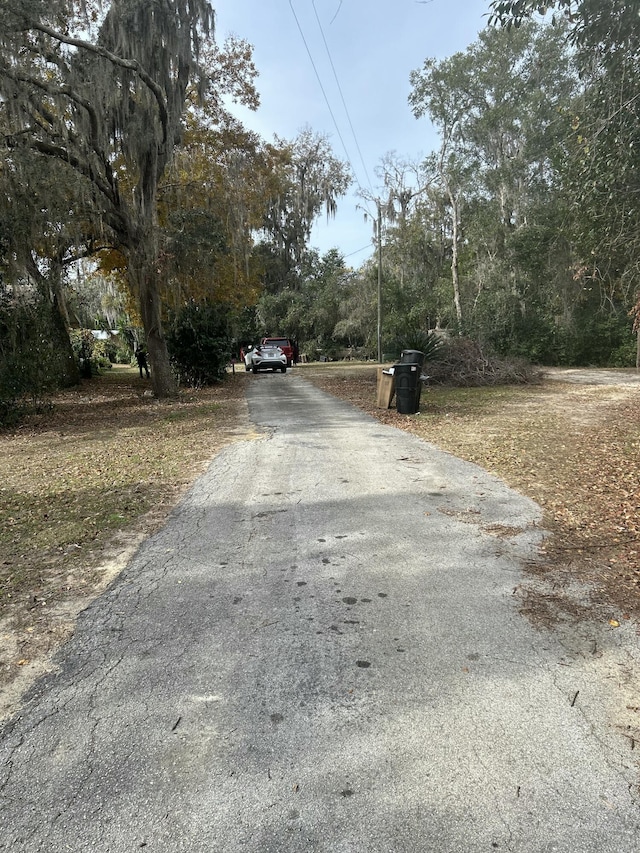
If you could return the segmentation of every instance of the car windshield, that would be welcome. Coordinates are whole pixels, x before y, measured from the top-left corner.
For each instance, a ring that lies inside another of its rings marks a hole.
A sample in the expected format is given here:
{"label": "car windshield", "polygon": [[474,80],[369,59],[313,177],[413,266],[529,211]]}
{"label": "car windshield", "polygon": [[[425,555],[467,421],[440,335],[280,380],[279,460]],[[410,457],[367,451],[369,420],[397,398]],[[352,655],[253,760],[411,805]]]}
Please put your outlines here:
{"label": "car windshield", "polygon": [[271,347],[275,346],[277,347],[288,346],[289,342],[288,339],[273,339],[269,341],[268,346],[272,346]]}

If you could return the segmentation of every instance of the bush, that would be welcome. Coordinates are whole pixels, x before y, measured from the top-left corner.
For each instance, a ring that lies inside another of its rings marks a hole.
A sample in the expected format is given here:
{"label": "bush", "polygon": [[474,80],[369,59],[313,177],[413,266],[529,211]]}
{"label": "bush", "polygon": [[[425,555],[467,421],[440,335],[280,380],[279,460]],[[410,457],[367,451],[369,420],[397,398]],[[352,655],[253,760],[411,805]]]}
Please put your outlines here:
{"label": "bush", "polygon": [[124,346],[120,346],[116,348],[114,359],[114,363],[118,364],[127,365],[132,363],[133,359],[133,354],[130,348]]}
{"label": "bush", "polygon": [[[11,426],[19,421],[27,411],[43,411],[50,407],[49,394],[60,386],[71,384],[77,376],[70,353],[62,347],[51,307],[45,300],[27,304],[0,304],[0,426]],[[68,348],[68,341],[65,334],[65,341]]]}
{"label": "bush", "polygon": [[167,335],[167,344],[170,357],[182,382],[195,387],[211,384],[221,380],[225,375],[232,351],[232,338],[230,326],[229,309],[225,306],[191,301],[171,318]]}
{"label": "bush", "polygon": [[627,367],[635,367],[637,355],[637,343],[634,337],[629,336],[629,340],[625,343],[621,344],[610,353],[607,366],[624,368]]}
{"label": "bush", "polygon": [[403,350],[415,350],[424,353],[424,362],[431,361],[438,358],[444,344],[444,341],[439,332],[427,331],[420,329],[408,329],[402,336],[395,339],[390,343],[391,351],[399,357]]}
{"label": "bush", "polygon": [[73,329],[70,333],[71,342],[74,354],[78,363],[81,375],[85,378],[91,378],[93,369],[93,356],[96,340],[88,329]]}
{"label": "bush", "polygon": [[108,341],[96,340],[92,350],[91,363],[94,372],[98,372],[101,370],[110,370],[115,359],[115,345]]}

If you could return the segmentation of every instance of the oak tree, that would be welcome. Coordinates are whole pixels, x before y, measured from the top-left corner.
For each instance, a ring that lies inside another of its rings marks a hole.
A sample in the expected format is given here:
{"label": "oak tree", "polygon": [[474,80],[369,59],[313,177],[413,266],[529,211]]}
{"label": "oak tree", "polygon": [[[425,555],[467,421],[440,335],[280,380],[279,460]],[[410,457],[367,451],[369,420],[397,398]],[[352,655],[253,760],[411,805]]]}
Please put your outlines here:
{"label": "oak tree", "polygon": [[199,59],[202,45],[212,34],[214,12],[206,0],[113,0],[104,8],[81,1],[68,3],[61,0],[0,0],[0,96],[6,105],[9,128],[5,141],[10,150],[24,148],[44,159],[64,162],[84,180],[79,200],[90,223],[90,237],[102,234],[126,256],[129,286],[136,299],[146,333],[154,392],[159,396],[172,395],[175,386],[163,333],[160,294],[164,271],[158,236],[157,189],[183,132],[182,118],[190,85],[203,95],[208,82]]}

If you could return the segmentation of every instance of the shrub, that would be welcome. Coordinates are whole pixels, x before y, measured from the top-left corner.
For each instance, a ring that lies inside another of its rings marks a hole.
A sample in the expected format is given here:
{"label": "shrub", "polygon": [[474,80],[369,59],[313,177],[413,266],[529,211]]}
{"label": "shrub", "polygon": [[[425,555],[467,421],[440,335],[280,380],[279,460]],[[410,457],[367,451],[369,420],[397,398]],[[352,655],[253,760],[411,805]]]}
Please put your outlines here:
{"label": "shrub", "polygon": [[124,365],[131,364],[133,359],[133,354],[130,348],[122,345],[116,348],[114,359],[114,363]]}
{"label": "shrub", "polygon": [[89,330],[85,329],[73,329],[70,333],[72,348],[79,366],[81,374],[84,378],[91,378],[92,372],[92,364],[93,354],[96,343],[95,339]]}
{"label": "shrub", "polygon": [[49,394],[61,385],[70,384],[78,373],[70,370],[71,354],[63,351],[50,305],[44,299],[31,303],[4,303],[0,305],[0,425],[9,426],[18,422],[28,410],[42,411],[50,407]]}
{"label": "shrub", "polygon": [[92,367],[97,370],[104,369],[110,370],[115,359],[116,346],[109,341],[96,340],[94,345],[91,359]]}
{"label": "shrub", "polygon": [[232,338],[230,326],[229,311],[225,306],[191,301],[171,318],[167,335],[167,344],[170,357],[178,373],[180,380],[194,387],[215,383],[223,378],[230,359],[232,348]]}
{"label": "shrub", "polygon": [[398,338],[393,342],[392,349],[397,351],[399,356],[403,350],[415,350],[424,353],[424,362],[432,361],[437,358],[442,349],[444,343],[443,339],[437,332],[418,329],[409,329],[403,336]]}
{"label": "shrub", "polygon": [[615,367],[635,367],[637,355],[637,341],[629,335],[629,340],[619,346],[611,352],[608,362],[608,366]]}

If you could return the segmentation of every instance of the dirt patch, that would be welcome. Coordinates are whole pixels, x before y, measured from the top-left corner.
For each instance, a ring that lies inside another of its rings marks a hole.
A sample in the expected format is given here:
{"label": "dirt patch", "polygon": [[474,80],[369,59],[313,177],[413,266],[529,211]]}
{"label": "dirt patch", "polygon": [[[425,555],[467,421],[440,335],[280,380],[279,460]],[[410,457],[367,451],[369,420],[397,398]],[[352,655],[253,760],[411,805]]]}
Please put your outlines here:
{"label": "dirt patch", "polygon": [[51,655],[73,633],[77,615],[109,585],[131,558],[142,541],[161,526],[176,503],[219,450],[228,443],[253,436],[244,399],[244,374],[229,375],[227,382],[215,388],[182,391],[175,401],[159,401],[149,395],[148,384],[127,368],[115,368],[107,374],[55,396],[52,410],[28,420],[18,429],[0,435],[0,702],[0,717],[13,712],[24,689],[51,666]]}

